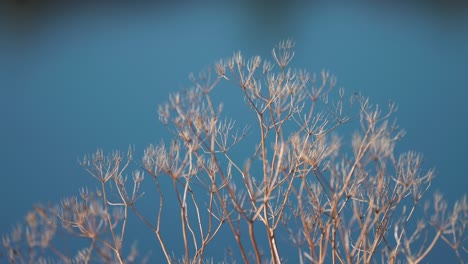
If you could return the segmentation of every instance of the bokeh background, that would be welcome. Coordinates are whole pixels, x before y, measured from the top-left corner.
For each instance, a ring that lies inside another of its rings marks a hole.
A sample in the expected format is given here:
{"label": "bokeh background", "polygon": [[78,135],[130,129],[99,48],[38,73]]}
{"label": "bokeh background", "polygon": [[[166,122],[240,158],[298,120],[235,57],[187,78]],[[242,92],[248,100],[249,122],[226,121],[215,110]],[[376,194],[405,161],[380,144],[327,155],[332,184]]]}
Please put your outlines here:
{"label": "bokeh background", "polygon": [[[61,4],[56,1],[3,1],[0,5],[0,175],[0,234],[8,232],[12,226],[21,220],[34,203],[60,202],[60,198],[77,194],[80,187],[94,184],[78,164],[78,158],[101,147],[105,151],[126,150],[130,144],[135,146],[137,158],[141,158],[145,147],[169,136],[155,115],[157,106],[167,99],[169,93],[189,86],[188,73],[203,70],[220,58],[227,57],[239,49],[247,55],[270,56],[270,50],[278,41],[290,38],[296,42],[296,56],[292,65],[316,72],[327,68],[338,77],[339,84],[350,92],[359,91],[376,103],[385,104],[390,99],[398,103],[400,109],[395,115],[408,134],[400,144],[401,149],[411,149],[424,154],[427,169],[435,167],[438,174],[431,190],[440,190],[451,203],[468,192],[468,174],[466,169],[468,142],[468,8],[459,1],[422,1],[414,4],[361,2],[357,4],[330,4],[302,1],[277,2],[264,0],[217,3],[165,2],[142,1],[138,4],[122,1],[117,4],[76,1],[72,4]],[[143,248],[153,250],[152,258],[163,257],[148,243],[143,243]],[[239,113],[245,110],[244,103],[239,101]],[[439,251],[436,256],[443,256],[445,251]]]}

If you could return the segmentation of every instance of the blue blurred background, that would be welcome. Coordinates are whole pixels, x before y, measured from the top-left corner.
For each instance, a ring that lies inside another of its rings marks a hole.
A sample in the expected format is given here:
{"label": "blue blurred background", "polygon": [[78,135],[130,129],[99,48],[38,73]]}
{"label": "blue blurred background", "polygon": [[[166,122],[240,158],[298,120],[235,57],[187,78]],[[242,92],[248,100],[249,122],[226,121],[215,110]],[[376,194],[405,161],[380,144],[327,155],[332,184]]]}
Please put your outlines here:
{"label": "blue blurred background", "polygon": [[[156,2],[143,1],[139,4],[94,4],[90,1],[79,4],[58,4],[54,1],[5,1],[1,4],[0,49],[0,161],[1,173],[0,196],[0,234],[8,232],[14,224],[21,220],[34,203],[58,202],[62,197],[77,193],[79,187],[94,184],[78,164],[77,159],[100,148],[109,151],[117,149],[125,151],[130,144],[135,146],[137,158],[141,158],[145,147],[169,136],[155,115],[157,106],[167,99],[169,93],[188,86],[187,74],[204,69],[220,58],[230,56],[234,51],[241,50],[247,55],[260,55],[269,57],[271,48],[279,41],[290,38],[296,41],[296,56],[292,64],[316,72],[327,68],[338,77],[339,84],[350,92],[360,91],[375,103],[384,104],[390,99],[398,103],[400,109],[395,115],[408,134],[400,144],[401,149],[411,149],[424,154],[426,168],[436,167],[437,175],[432,190],[440,190],[450,202],[467,193],[468,177],[465,166],[468,146],[468,17],[467,6],[454,2],[429,1],[418,4],[372,4],[368,2],[343,5],[301,1],[278,2],[264,0],[211,4]],[[245,107],[241,100],[239,108]]]}

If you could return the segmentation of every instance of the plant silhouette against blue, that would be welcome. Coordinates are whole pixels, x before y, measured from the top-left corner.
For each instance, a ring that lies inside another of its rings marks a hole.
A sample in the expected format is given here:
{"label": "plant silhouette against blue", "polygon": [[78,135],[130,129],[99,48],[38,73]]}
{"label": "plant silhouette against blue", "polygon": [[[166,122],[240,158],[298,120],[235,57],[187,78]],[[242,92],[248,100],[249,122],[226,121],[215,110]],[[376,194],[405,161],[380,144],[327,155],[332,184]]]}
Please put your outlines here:
{"label": "plant silhouette against blue", "polygon": [[[189,89],[170,95],[169,100],[158,108],[159,119],[173,136],[173,140],[146,148],[138,169],[131,173],[131,180],[126,179],[127,170],[134,160],[132,147],[126,155],[116,151],[107,155],[101,150],[81,160],[82,167],[98,182],[96,191],[80,190],[80,196],[67,198],[55,206],[36,206],[26,217],[26,223],[15,228],[12,233],[3,237],[4,256],[12,263],[47,262],[54,257],[65,263],[128,263],[145,261],[125,237],[132,229],[128,222],[131,213],[155,235],[154,242],[167,263],[200,263],[215,262],[207,253],[223,229],[229,230],[234,242],[230,254],[216,262],[281,263],[289,258],[285,253],[294,249],[299,263],[421,263],[440,241],[451,247],[461,263],[467,260],[466,229],[468,218],[468,206],[466,197],[456,202],[451,209],[438,193],[429,201],[423,201],[434,175],[433,171],[421,168],[422,156],[414,152],[395,153],[395,145],[404,134],[390,118],[397,108],[390,102],[386,111],[357,93],[347,96],[342,88],[335,91],[336,79],[326,71],[316,74],[289,67],[294,55],[292,40],[279,43],[272,51],[273,63],[256,56],[246,60],[240,52],[215,64],[214,71],[190,77],[193,84]],[[247,126],[238,128],[236,121],[223,117],[223,104],[214,101],[216,89],[234,86],[231,93],[241,93],[254,121]],[[56,242],[57,232],[86,240],[84,246],[73,253],[66,253]],[[158,195],[150,214],[138,207],[143,181]],[[169,247],[167,241],[175,222],[180,227],[182,255],[174,256],[175,249]],[[168,213],[180,215],[177,220],[164,218]]]}

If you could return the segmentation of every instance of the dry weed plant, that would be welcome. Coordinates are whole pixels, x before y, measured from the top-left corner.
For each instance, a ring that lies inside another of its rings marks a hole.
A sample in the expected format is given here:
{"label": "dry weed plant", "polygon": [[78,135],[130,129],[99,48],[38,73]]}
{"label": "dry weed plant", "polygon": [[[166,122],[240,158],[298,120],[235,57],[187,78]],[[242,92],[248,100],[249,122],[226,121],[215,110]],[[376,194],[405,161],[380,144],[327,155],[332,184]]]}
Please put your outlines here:
{"label": "dry weed plant", "polygon": [[[386,111],[357,93],[347,97],[343,89],[333,93],[336,79],[325,71],[318,75],[291,68],[289,64],[294,57],[293,42],[288,40],[279,43],[272,51],[273,64],[256,56],[246,60],[240,52],[215,64],[214,77],[207,73],[191,78],[193,88],[170,95],[169,101],[158,108],[159,119],[175,137],[170,142],[149,146],[145,151],[139,170],[134,171],[129,182],[125,172],[133,161],[133,148],[125,155],[119,152],[106,155],[100,150],[80,161],[84,168],[98,183],[97,191],[80,190],[80,196],[64,199],[58,206],[36,206],[26,217],[26,224],[17,226],[11,234],[3,237],[4,257],[12,263],[49,263],[54,259],[64,263],[128,263],[144,261],[125,235],[132,230],[127,222],[130,213],[135,216],[155,234],[155,244],[162,252],[161,258],[169,263],[215,263],[206,252],[223,229],[229,229],[235,241],[232,251],[223,262],[284,263],[296,251],[298,263],[421,263],[440,242],[450,246],[461,264],[467,260],[467,241],[468,205],[466,197],[458,201],[450,209],[440,194],[435,194],[433,200],[421,202],[433,179],[433,171],[422,168],[422,156],[412,151],[395,155],[395,143],[405,134],[389,119],[396,108],[391,102]],[[212,94],[225,81],[237,86],[236,93],[241,93],[256,122],[244,128],[222,116],[223,105],[214,103]],[[157,198],[150,214],[146,214],[136,206],[143,193],[140,188],[144,179],[152,181]],[[64,252],[59,246],[64,233],[85,239],[79,252]],[[174,225],[182,231],[180,239],[184,254],[177,257],[166,242]],[[347,133],[339,137],[337,132],[342,126],[357,130],[350,137]],[[179,219],[164,222],[166,212],[178,211]],[[242,144],[246,137],[254,138],[258,144]],[[240,149],[250,156],[238,155]],[[56,238],[59,231],[62,238]]]}

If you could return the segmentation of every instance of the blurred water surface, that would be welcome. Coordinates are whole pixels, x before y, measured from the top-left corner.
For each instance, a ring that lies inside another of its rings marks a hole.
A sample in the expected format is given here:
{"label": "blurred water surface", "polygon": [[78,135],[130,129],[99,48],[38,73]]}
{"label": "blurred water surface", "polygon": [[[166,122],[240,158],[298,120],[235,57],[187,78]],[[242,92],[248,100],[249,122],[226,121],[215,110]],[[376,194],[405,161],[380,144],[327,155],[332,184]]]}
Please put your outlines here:
{"label": "blurred water surface", "polygon": [[[241,4],[131,4],[108,5],[77,4],[59,5],[46,1],[42,4],[3,4],[0,31],[0,142],[0,165],[2,169],[0,233],[6,233],[36,203],[58,202],[61,197],[76,195],[79,187],[94,184],[79,166],[77,159],[100,148],[109,151],[117,149],[125,151],[130,144],[135,145],[137,158],[141,158],[144,147],[169,136],[157,119],[156,108],[172,92],[188,86],[187,74],[206,68],[219,58],[226,57],[239,49],[248,55],[258,54],[269,57],[271,48],[280,40],[291,38],[296,42],[295,66],[317,72],[325,67],[338,77],[339,84],[351,92],[360,91],[375,103],[384,104],[390,99],[398,103],[400,109],[395,115],[408,134],[400,144],[401,151],[411,149],[424,153],[427,169],[436,166],[437,178],[431,188],[440,190],[450,202],[467,193],[468,177],[465,166],[468,143],[468,108],[466,102],[468,87],[468,18],[465,6],[429,4],[424,5],[382,4],[338,5],[298,2],[275,4],[266,1],[240,2]],[[249,113],[242,101],[226,100],[226,104],[235,110],[227,113],[236,119]],[[153,257],[160,253],[150,245],[141,242],[143,249],[153,250]]]}

